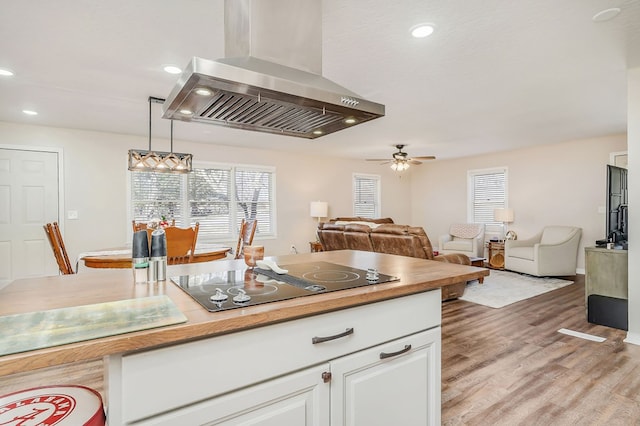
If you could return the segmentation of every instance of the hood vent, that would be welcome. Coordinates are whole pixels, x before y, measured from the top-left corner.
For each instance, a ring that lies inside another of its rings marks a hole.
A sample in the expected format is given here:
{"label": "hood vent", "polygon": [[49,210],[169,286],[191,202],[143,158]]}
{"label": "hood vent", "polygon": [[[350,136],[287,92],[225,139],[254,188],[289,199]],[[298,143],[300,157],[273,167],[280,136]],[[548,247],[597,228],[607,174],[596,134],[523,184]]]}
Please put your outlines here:
{"label": "hood vent", "polygon": [[314,139],[382,116],[385,112],[385,106],[364,99],[320,75],[321,65],[321,3],[317,0],[225,0],[225,59],[211,60],[195,57],[191,61],[163,105],[164,118],[223,125],[242,129]]}

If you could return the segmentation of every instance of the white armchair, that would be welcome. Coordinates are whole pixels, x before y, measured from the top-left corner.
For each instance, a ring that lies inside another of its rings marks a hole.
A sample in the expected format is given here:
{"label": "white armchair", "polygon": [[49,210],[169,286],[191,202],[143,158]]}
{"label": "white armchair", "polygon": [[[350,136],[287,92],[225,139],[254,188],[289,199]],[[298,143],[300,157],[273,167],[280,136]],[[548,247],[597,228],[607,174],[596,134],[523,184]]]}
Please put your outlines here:
{"label": "white armchair", "polygon": [[439,251],[444,254],[453,253],[461,253],[471,257],[484,257],[484,237],[485,231],[484,224],[466,223],[461,224],[451,224],[449,234],[440,236],[439,239]]}
{"label": "white armchair", "polygon": [[532,238],[524,240],[505,240],[505,269],[537,276],[571,276],[576,274],[578,248],[581,237],[581,228],[568,226],[546,226],[543,230]]}

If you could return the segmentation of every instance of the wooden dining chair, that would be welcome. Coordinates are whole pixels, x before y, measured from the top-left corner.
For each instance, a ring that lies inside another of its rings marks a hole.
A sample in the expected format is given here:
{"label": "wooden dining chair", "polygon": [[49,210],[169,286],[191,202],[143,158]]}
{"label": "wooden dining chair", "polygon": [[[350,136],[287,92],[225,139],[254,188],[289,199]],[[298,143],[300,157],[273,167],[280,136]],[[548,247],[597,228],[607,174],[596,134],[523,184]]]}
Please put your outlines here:
{"label": "wooden dining chair", "polygon": [[199,228],[199,224],[197,221],[194,227],[184,228],[180,228],[173,226],[166,227],[165,230],[167,249],[167,264],[171,265],[176,264],[189,263],[193,260]]}
{"label": "wooden dining chair", "polygon": [[136,222],[134,219],[132,222],[133,231],[134,233],[138,231],[147,229],[147,223],[141,222]]}
{"label": "wooden dining chair", "polygon": [[[142,230],[148,229],[148,223],[142,222],[137,222],[133,219],[132,224],[133,232],[136,232]],[[169,226],[175,226],[175,219],[173,219],[169,222]]]}
{"label": "wooden dining chair", "polygon": [[71,265],[61,233],[57,221],[52,223],[48,223],[43,226],[46,233],[60,271],[63,274],[73,274],[75,273]]}
{"label": "wooden dining chair", "polygon": [[243,247],[246,245],[251,245],[256,231],[257,225],[257,219],[251,219],[247,220],[243,219],[240,226],[238,241],[236,250],[235,255],[235,259],[239,259],[243,257]]}

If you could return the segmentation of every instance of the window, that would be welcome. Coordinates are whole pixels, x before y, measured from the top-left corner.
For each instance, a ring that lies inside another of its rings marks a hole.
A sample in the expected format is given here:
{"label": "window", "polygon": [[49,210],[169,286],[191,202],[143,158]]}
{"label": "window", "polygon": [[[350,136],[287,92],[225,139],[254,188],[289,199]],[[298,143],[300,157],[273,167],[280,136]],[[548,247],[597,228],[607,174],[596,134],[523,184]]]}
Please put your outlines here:
{"label": "window", "polygon": [[486,233],[490,234],[502,232],[502,224],[494,221],[494,209],[507,207],[507,172],[506,168],[474,170],[468,172],[469,199],[468,202],[468,221],[474,223],[484,223],[486,226]]}
{"label": "window", "polygon": [[375,218],[380,217],[380,176],[376,175],[370,175],[354,174],[353,181],[354,216],[357,216],[369,218]]}
{"label": "window", "polygon": [[199,240],[226,240],[235,239],[242,219],[256,218],[258,222],[256,236],[275,236],[275,204],[274,189],[275,173],[272,168],[229,166],[196,166],[191,173],[184,175],[147,172],[131,172],[131,193],[132,219],[138,221],[147,221],[152,218],[164,216],[168,219],[175,219],[178,226],[189,226],[199,222]]}

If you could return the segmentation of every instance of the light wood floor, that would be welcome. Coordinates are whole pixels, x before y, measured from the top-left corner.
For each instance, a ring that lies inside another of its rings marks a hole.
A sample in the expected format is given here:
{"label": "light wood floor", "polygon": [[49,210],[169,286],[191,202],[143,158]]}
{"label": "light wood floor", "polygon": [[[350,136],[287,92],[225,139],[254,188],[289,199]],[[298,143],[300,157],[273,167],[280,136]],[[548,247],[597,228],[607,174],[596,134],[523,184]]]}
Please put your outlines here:
{"label": "light wood floor", "polygon": [[[577,275],[573,285],[499,309],[494,309],[458,300],[443,303],[442,362],[442,424],[450,425],[640,425],[640,347],[623,343],[627,332],[587,323],[584,303],[584,275]],[[607,338],[605,342],[599,343],[557,333],[561,327]]]}

